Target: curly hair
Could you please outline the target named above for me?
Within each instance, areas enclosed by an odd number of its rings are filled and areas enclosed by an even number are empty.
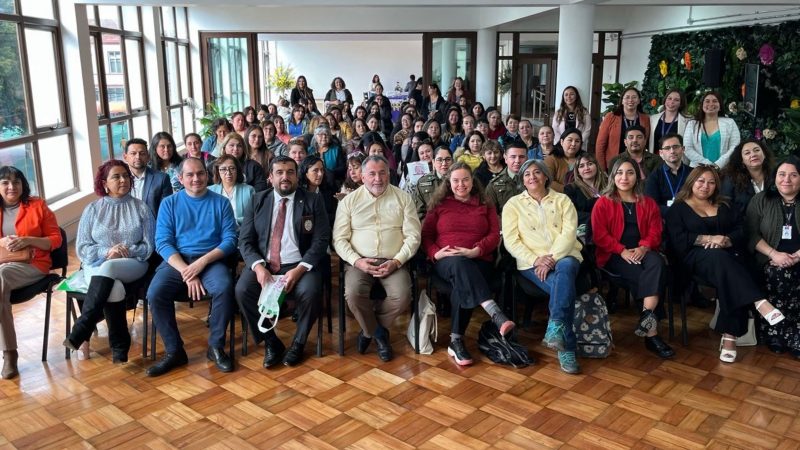
[[[98,167],[98,168],[95,174],[93,187],[96,195],[100,197],[103,197],[108,195],[105,184],[109,174],[114,167],[123,167],[125,170],[131,182],[131,188],[133,181],[133,176],[127,164],[123,161],[114,159],[110,159]],[[1,175],[0,179],[2,179]]]
[[[728,163],[721,172],[724,179],[729,179],[733,184],[736,190],[741,192],[747,190],[751,182],[751,177],[748,169],[744,164],[742,153],[745,145],[752,143],[757,144],[761,149],[764,155],[764,159],[762,163],[762,173],[764,177],[764,185],[765,189],[774,184],[774,176],[771,180],[770,177],[775,167],[775,157],[765,142],[751,137],[741,141],[734,149]]]

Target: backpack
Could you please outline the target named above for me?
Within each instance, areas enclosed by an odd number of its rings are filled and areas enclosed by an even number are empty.
[[[602,296],[598,293],[586,293],[575,299],[575,306],[573,327],[577,340],[577,356],[588,358],[604,358],[608,357],[613,347],[613,341],[608,311]]]
[[[527,349],[518,343],[513,335],[509,335],[505,337],[501,335],[497,327],[491,320],[486,320],[482,325],[479,332],[478,341],[479,350],[491,360],[496,363],[512,366],[516,368],[522,368],[535,363],[529,355]]]

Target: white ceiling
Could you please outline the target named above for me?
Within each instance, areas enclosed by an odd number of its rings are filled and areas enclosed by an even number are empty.
[[[262,0],[227,0],[224,4],[217,0],[192,0],[188,1],[160,0],[79,0],[79,3],[148,6],[194,6],[224,8],[228,6],[246,6],[272,8],[277,7],[329,7],[333,6],[346,7],[406,7],[410,8],[431,7],[483,7],[487,6],[498,7],[555,7],[563,5],[586,3],[601,5],[675,6],[680,5],[688,6],[715,5],[753,5],[766,6],[789,5],[798,6],[798,0],[771,0],[767,1],[749,0],[592,0],[499,0],[495,2],[488,0],[409,0],[405,1],[393,0]]]

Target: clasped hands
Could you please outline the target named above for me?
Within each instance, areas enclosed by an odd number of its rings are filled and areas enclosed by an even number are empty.
[[[641,264],[641,262],[644,257],[649,250],[646,246],[641,246],[633,249],[625,249],[620,253],[620,257],[625,261],[630,264]]]
[[[108,251],[106,255],[106,259],[129,258],[129,250],[124,244],[120,243],[111,247]]]
[[[555,269],[556,262],[551,253],[537,257],[534,262],[533,269],[535,274],[540,281],[545,281],[547,274],[551,271]]]
[[[732,242],[728,236],[722,235],[705,235],[700,238],[700,244],[704,249],[708,249],[727,248],[732,246]]]
[[[438,261],[446,257],[455,256],[461,256],[466,257],[472,259],[480,256],[480,249],[476,247],[470,249],[462,247],[456,246],[449,246],[449,245],[442,248],[434,255],[434,259]]]
[[[354,267],[365,273],[369,274],[377,278],[385,278],[401,267],[401,264],[396,260],[390,259],[378,265],[379,259],[362,257],[355,261]]]
[[[777,251],[772,251],[769,257],[770,261],[770,265],[777,267],[783,268],[787,268],[793,266],[799,262],[800,262],[800,255],[797,254],[800,252],[792,253],[788,253]]]
[[[26,237],[19,237],[15,235],[9,235],[0,239],[0,245],[10,251],[16,251],[24,249],[30,245]]]
[[[207,293],[198,275],[204,270],[207,265],[204,258],[199,258],[179,271],[183,281],[187,285],[189,296],[192,301],[199,301]]]

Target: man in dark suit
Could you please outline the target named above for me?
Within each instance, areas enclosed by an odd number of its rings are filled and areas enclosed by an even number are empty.
[[[164,173],[155,171],[147,165],[150,158],[147,148],[147,142],[140,138],[134,138],[129,140],[126,144],[123,158],[128,165],[134,177],[131,193],[134,197],[143,201],[151,208],[156,218],[162,200],[173,193],[169,177]]]
[[[271,367],[281,362],[291,367],[302,362],[305,343],[312,326],[320,312],[322,280],[318,266],[324,259],[330,242],[330,226],[323,202],[319,195],[310,193],[298,188],[298,166],[294,160],[285,156],[277,156],[270,162],[269,177],[274,190],[256,193],[244,213],[244,220],[240,227],[239,248],[245,263],[245,267],[236,285],[235,292],[240,309],[245,315],[256,342],[265,341],[264,368]],[[272,329],[264,334],[257,329],[260,318],[257,304],[262,287],[272,280],[273,275],[283,275],[286,283],[285,291],[295,300],[298,319],[296,333],[288,351]]]

